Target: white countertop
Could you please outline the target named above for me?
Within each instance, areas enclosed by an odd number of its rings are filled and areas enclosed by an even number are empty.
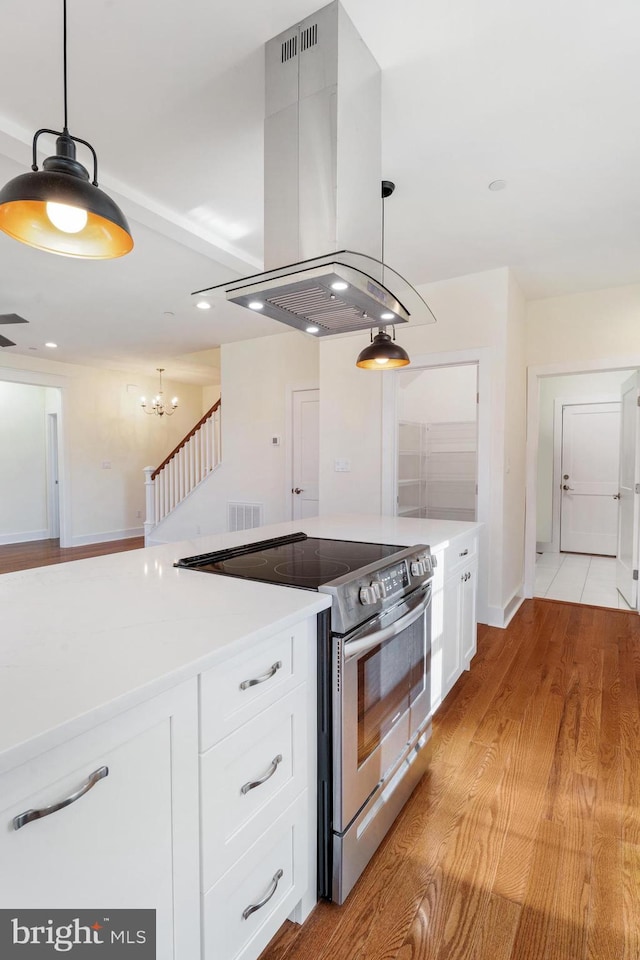
[[[7,574],[0,577],[0,772],[27,760],[63,740],[198,673],[247,646],[327,607],[331,600],[324,594],[227,577],[206,576],[172,567],[174,560],[235,544],[251,542],[301,530],[313,536],[408,545],[425,542],[434,548],[473,528],[478,524],[360,515],[344,515],[284,523],[233,534],[225,534]]]

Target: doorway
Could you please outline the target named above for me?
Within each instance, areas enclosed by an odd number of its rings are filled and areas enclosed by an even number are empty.
[[[475,521],[477,513],[478,363],[468,363],[397,371],[396,433],[397,437],[395,513],[399,516],[437,519]]]
[[[571,520],[565,515],[564,526],[569,525],[570,538],[561,537],[562,497],[573,498],[572,509],[576,512],[576,491],[562,491],[562,485],[573,486],[572,464],[562,465],[563,408],[615,403],[619,411],[622,384],[634,370],[631,363],[612,368],[604,362],[588,365],[559,364],[547,367],[528,368],[527,455],[525,557],[525,597],[544,596],[606,606],[627,607],[613,594],[609,603],[604,595],[615,590],[616,545],[612,549],[610,531],[605,556],[597,555],[602,548],[601,541],[595,550],[585,539],[580,544],[571,539]],[[574,597],[550,595],[563,578],[576,593],[579,578],[584,578],[579,596]],[[617,516],[617,480],[602,492],[611,497],[609,509]],[[610,423],[613,434],[605,441],[619,450],[619,429]],[[583,515],[576,524],[579,529],[586,521],[584,503],[580,505]]]

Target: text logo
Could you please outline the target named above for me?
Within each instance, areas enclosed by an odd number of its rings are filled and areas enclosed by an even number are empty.
[[[156,960],[156,911],[143,909],[93,910],[2,910],[0,912],[0,957],[4,960],[35,960],[66,955],[75,960],[108,960],[125,957],[129,960]]]

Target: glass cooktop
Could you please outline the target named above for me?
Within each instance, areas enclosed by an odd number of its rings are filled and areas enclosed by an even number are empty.
[[[179,560],[175,566],[211,573],[267,582],[315,590],[322,585],[406,549],[402,546],[308,537],[303,533],[296,533],[289,536],[245,545]]]

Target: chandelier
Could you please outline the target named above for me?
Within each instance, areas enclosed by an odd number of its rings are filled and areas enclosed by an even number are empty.
[[[154,414],[161,417],[164,415],[171,416],[177,408],[178,404],[178,398],[173,396],[170,407],[166,407],[163,395],[162,384],[162,374],[166,368],[157,368],[159,375],[159,389],[157,395],[151,400],[151,409],[147,409],[147,402],[145,397],[141,397],[141,407],[146,414],[152,415]]]

